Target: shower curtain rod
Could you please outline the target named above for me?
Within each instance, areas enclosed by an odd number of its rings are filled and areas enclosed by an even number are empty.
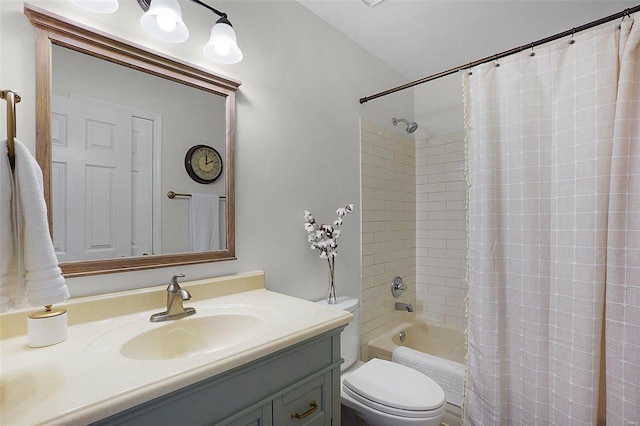
[[[502,58],[529,49],[569,36],[573,36],[574,34],[597,26],[620,18],[629,17],[633,13],[640,11],[640,5],[623,10],[617,13],[554,35],[546,38],[487,57],[444,71],[419,79],[373,95],[360,98],[359,103],[363,104],[371,100],[384,96],[409,88],[450,75],[462,70],[469,69],[475,66]]]

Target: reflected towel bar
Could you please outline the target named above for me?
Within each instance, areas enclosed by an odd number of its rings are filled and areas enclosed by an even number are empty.
[[[185,193],[177,193],[173,191],[168,191],[167,196],[169,199],[173,199],[176,197],[191,197],[191,194]],[[224,196],[219,196],[220,199],[226,199],[226,197]]]
[[[16,122],[15,105],[21,101],[21,98],[19,94],[11,90],[2,90],[0,93],[3,99],[5,99],[7,103],[7,141],[8,153],[11,167],[13,170],[15,163],[15,154],[14,141],[16,134]]]

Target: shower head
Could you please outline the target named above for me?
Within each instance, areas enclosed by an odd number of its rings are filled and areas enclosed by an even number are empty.
[[[406,123],[406,133],[408,134],[412,133],[416,131],[418,127],[418,123],[416,122],[410,122],[405,119],[398,119],[394,117],[392,120],[393,125],[396,126],[398,122],[402,122]]]

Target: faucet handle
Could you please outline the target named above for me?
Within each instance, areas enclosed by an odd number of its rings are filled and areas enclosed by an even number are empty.
[[[393,281],[391,285],[391,291],[394,298],[398,298],[403,292],[407,290],[407,286],[403,281],[402,277],[398,276],[396,276]]]
[[[175,274],[177,275],[173,275],[171,279],[171,283],[178,284],[177,279],[179,278],[183,278],[186,276],[183,274]]]
[[[171,281],[167,289],[167,291],[172,292],[176,292],[180,289],[180,285],[178,283],[178,278],[183,278],[186,276],[183,274],[177,274],[172,276]]]

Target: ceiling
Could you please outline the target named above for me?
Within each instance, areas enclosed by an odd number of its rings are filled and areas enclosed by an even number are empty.
[[[404,75],[411,81],[536,41],[638,5],[639,1],[591,0],[572,1],[512,0],[494,1],[472,0],[385,0],[371,8],[362,0],[296,0],[302,5]]]

